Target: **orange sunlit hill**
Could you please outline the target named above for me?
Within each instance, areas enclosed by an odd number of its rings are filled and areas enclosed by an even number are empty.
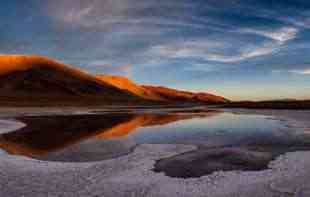
[[[195,93],[186,91],[182,91],[170,88],[158,86],[154,86],[138,85],[126,78],[121,76],[102,75],[98,75],[97,78],[105,82],[118,87],[121,89],[126,90],[130,92],[143,98],[156,101],[171,102],[192,102],[211,103],[213,102],[224,103],[229,101],[223,97],[218,96],[206,93]]]
[[[195,93],[186,91],[182,91],[170,88],[157,86],[152,86],[140,85],[136,84],[128,79],[124,77],[119,76],[103,75],[98,75],[97,78],[102,80],[105,82],[118,87],[121,89],[126,90],[130,92],[143,98],[152,100],[156,101],[173,102],[200,102],[204,103],[204,102],[208,103],[213,102],[227,102],[228,100],[223,97],[217,96],[212,94],[204,93]]]
[[[222,97],[204,93],[197,93],[185,92],[162,87],[142,86],[138,85],[126,78],[117,76],[103,75],[94,76],[68,65],[60,63],[56,61],[45,57],[29,55],[0,55],[0,105],[82,105],[122,104],[181,103],[221,103],[229,101]]]
[[[128,78],[120,76],[105,75],[101,74],[102,75],[97,75],[97,78],[100,80],[124,90],[126,90],[134,94],[146,99],[155,100],[162,100],[164,99],[152,91],[142,86],[140,86],[129,80]]]

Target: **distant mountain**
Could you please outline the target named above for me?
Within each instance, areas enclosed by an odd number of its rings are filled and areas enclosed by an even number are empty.
[[[207,93],[198,92],[198,93],[186,91],[183,91],[165,87],[157,86],[141,86],[151,91],[159,96],[163,99],[167,101],[174,102],[187,102],[192,103],[190,102],[205,103],[224,103],[229,102],[229,100],[223,97]]]
[[[134,94],[143,98],[148,99],[155,101],[158,101],[172,103],[224,103],[230,101],[222,97],[207,93],[195,93],[186,91],[182,91],[165,87],[147,86],[143,85],[139,85],[131,81],[127,78],[120,76],[102,75],[98,75],[97,78],[105,82],[115,86],[121,89],[126,90]]]
[[[205,93],[196,93],[181,91],[164,87],[144,86],[138,85],[124,77],[105,75],[94,76],[85,72],[83,72],[69,65],[66,65],[45,57],[40,56],[20,55],[0,55],[0,105],[5,106],[75,106],[83,105],[84,106],[114,104],[144,104],[167,103],[171,104],[182,103],[219,103],[228,102],[225,98]]]

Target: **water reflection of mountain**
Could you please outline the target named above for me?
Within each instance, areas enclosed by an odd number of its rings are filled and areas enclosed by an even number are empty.
[[[37,158],[46,156],[54,152],[62,151],[74,145],[82,143],[91,139],[96,141],[109,140],[126,136],[140,127],[146,127],[159,125],[163,125],[187,119],[191,119],[197,117],[203,117],[214,116],[220,112],[210,112],[206,114],[138,114],[116,114],[94,115],[55,116],[27,117],[19,118],[19,120],[27,124],[27,126],[16,131],[0,135],[0,147],[9,153]],[[93,149],[90,145],[87,149]]]

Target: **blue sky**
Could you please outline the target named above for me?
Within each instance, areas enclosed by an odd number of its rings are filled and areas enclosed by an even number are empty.
[[[310,99],[310,2],[306,0],[161,0],[44,0],[3,0],[0,7],[0,53],[5,54],[9,53],[38,54],[48,56],[78,67],[91,73],[107,73],[127,76],[139,83],[169,86],[186,90],[205,91],[222,95],[234,100],[258,100],[291,98]]]

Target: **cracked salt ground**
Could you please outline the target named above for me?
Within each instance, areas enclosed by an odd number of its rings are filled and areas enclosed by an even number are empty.
[[[310,187],[307,183],[310,177],[310,152],[303,152],[289,153],[280,157],[270,164],[271,169],[257,172],[217,172],[210,175],[199,178],[185,179],[167,177],[162,173],[155,173],[151,170],[154,164],[154,160],[194,150],[196,147],[185,145],[141,145],[132,153],[126,156],[101,162],[91,163],[61,163],[38,161],[21,157],[11,156],[1,152],[0,169],[1,167],[0,192],[0,196],[9,197],[26,196],[24,197],[49,196],[104,196],[109,197],[120,196],[189,196],[208,196],[213,197],[220,196],[224,197],[239,196],[263,197],[264,196],[302,196],[307,197]]]

